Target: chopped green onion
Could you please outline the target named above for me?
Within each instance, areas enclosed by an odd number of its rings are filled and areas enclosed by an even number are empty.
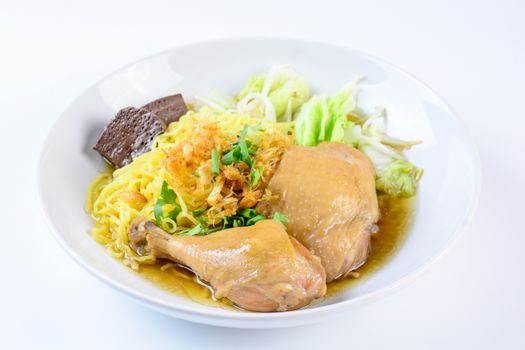
[[[264,131],[264,130],[261,123],[259,121],[259,123],[250,127],[253,131],[257,132],[258,131]]]
[[[225,165],[229,165],[235,162],[235,160],[234,156],[233,151],[230,151],[222,156],[222,163]]]
[[[223,217],[222,221],[223,221],[222,229],[225,229],[235,227],[250,226],[254,224],[259,221],[266,219],[266,217],[262,214],[257,214],[254,208],[241,209],[236,215],[234,215],[227,217]]]
[[[240,134],[238,141],[239,143],[244,142],[245,142],[246,137],[248,130],[249,125],[245,124]]]
[[[222,218],[223,224],[223,229],[230,227],[231,227],[229,221],[228,222],[228,217],[224,217]]]
[[[194,217],[198,217],[202,215],[206,212],[206,209],[201,209],[199,210],[194,210],[192,213],[192,214]]]
[[[222,162],[224,165],[228,165],[242,161],[251,167],[255,163],[252,157],[256,151],[253,147],[252,143],[246,139],[247,134],[249,126],[245,124],[236,141],[232,143],[233,149],[222,155]]]
[[[224,165],[228,165],[239,162],[241,159],[241,155],[240,148],[236,147],[222,156],[222,162]]]
[[[175,221],[177,217],[180,213],[182,210],[182,209],[179,204],[175,208],[168,213],[168,217]]]
[[[260,214],[253,217],[246,222],[246,226],[250,226],[254,224],[259,221],[266,219],[265,215],[261,214]]]
[[[245,218],[240,216],[237,216],[234,220],[234,226],[235,228],[235,223],[237,223],[239,227],[240,226],[245,226]]]
[[[212,157],[212,174],[215,175],[219,175],[220,173],[220,165],[219,160],[218,153],[217,149],[213,148],[211,153]]]
[[[238,213],[242,216],[246,218],[251,218],[255,216],[256,214],[256,213],[255,209],[251,208],[246,208],[248,209],[243,209]]]

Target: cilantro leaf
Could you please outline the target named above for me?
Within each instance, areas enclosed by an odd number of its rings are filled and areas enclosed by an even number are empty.
[[[154,214],[156,225],[159,226],[162,224],[163,212],[163,208],[164,202],[161,200],[163,199],[158,199],[154,207]]]
[[[264,166],[262,166],[258,169],[255,169],[253,166],[250,170],[251,183],[251,187],[255,187],[258,183],[264,171]]]
[[[222,230],[221,226],[216,228],[203,228],[202,230],[202,234],[205,235],[209,234]]]
[[[191,236],[197,235],[201,233],[203,230],[203,226],[202,228],[201,224],[199,224],[190,229],[183,230],[179,232],[180,235]]]
[[[284,226],[285,223],[289,223],[289,220],[287,216],[283,214],[278,213],[280,212],[275,212],[273,216],[273,220],[277,221],[279,223]]]
[[[163,185],[162,183],[160,198],[164,201],[165,204],[175,204],[177,197],[174,190],[170,189],[168,185],[167,181],[163,181]]]
[[[167,204],[176,204],[177,196],[174,190],[169,188],[167,181],[163,181],[159,198],[156,202],[154,208],[154,212],[155,222],[157,226],[160,226],[164,217],[164,212],[163,207]],[[170,212],[167,216],[175,220],[177,215],[180,213],[181,209],[178,204],[177,207]]]

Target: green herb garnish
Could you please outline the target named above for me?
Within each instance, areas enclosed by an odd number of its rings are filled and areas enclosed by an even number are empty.
[[[205,227],[201,224],[198,224],[192,228],[185,229],[177,233],[180,235],[188,236],[205,235],[226,229],[240,227],[251,226],[260,221],[266,219],[265,214],[259,214],[252,208],[247,209],[243,209],[236,214],[228,217],[223,217],[222,222],[222,226],[210,228],[211,227]],[[288,219],[286,215],[276,212],[273,217],[274,220],[284,226],[284,223],[288,223]]]
[[[203,230],[203,227],[199,224],[190,229],[186,229],[179,232],[178,233],[178,234],[188,236],[200,235]]]
[[[249,165],[251,165],[252,160],[250,154],[246,140],[246,136],[248,131],[248,125],[244,125],[243,129],[242,130],[238,139],[238,145],[240,149],[241,159],[244,162]]]
[[[220,167],[218,153],[217,149],[213,148],[211,153],[212,159],[212,174],[215,175],[219,175],[220,173]]]
[[[258,214],[256,213],[255,209],[251,208],[246,208],[248,209],[243,209],[238,212],[238,215],[240,215],[244,217],[249,219],[250,218],[251,218]]]
[[[266,219],[265,215],[261,214],[260,214],[253,217],[246,222],[246,226],[250,226],[255,224],[257,222]]]
[[[263,130],[260,123],[256,125],[251,127],[245,124],[236,141],[232,143],[233,149],[227,152],[222,155],[222,164],[227,165],[234,164],[242,161],[250,167],[251,187],[255,187],[258,183],[264,170],[264,165],[257,169],[255,167],[256,162],[254,156],[256,152],[256,149],[250,141],[245,139],[250,128],[255,131]],[[213,152],[212,154],[212,169],[213,167]]]
[[[163,181],[159,198],[156,203],[154,207],[154,215],[157,226],[161,226],[164,216],[164,206],[167,205],[177,204],[175,208],[168,213],[168,217],[175,220],[177,216],[182,210],[180,206],[176,203],[177,196],[174,190],[169,188],[167,182]]]
[[[251,183],[251,187],[255,187],[258,183],[264,171],[264,166],[262,166],[258,169],[257,169],[253,167],[250,170]]]
[[[196,218],[202,215],[206,212],[206,209],[201,209],[197,210],[194,210],[192,213],[192,215]]]
[[[250,127],[253,131],[257,132],[258,131],[264,131],[264,128],[263,128],[261,123],[259,121],[259,123]]]
[[[181,213],[182,209],[178,204],[175,208],[168,213],[168,217],[172,219],[174,221],[176,221],[177,216]]]
[[[275,212],[273,216],[273,220],[277,221],[279,223],[284,226],[285,223],[289,223],[289,220],[287,216],[283,214],[278,213],[280,212]]]
[[[200,223],[192,228],[185,229],[177,233],[180,235],[189,236],[203,235],[207,235],[211,233],[216,232],[223,229],[221,227],[213,228],[203,227]]]
[[[246,136],[248,131],[248,125],[244,125],[244,126],[239,136],[236,141],[232,143],[233,149],[226,153],[222,157],[222,163],[226,165],[237,163],[241,161],[245,162],[246,164],[251,165],[251,157],[249,147],[246,140]]]
[[[224,165],[228,165],[239,162],[241,158],[240,148],[236,147],[231,150],[223,155],[222,158],[222,162]]]
[[[234,227],[238,227],[249,226],[253,225],[257,222],[266,219],[266,216],[262,214],[258,214],[253,208],[246,208],[248,209],[243,209],[239,211],[234,215],[227,217],[223,217],[222,222],[222,228],[220,229],[225,229]]]
[[[245,226],[245,219],[242,217],[234,217],[233,220],[233,227],[241,227]]]

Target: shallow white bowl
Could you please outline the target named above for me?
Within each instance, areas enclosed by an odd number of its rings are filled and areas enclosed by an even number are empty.
[[[110,75],[88,89],[69,106],[52,128],[43,147],[37,176],[42,205],[51,230],[64,249],[83,267],[104,282],[150,307],[182,319],[213,325],[249,328],[270,328],[312,323],[351,309],[355,305],[389,294],[415,277],[445,251],[464,228],[471,216],[479,194],[480,172],[478,156],[461,123],[443,101],[427,87],[406,73],[382,61],[351,49],[301,40],[257,38],[245,38],[205,42],[173,49],[132,64]],[[292,64],[305,77],[315,92],[333,93],[358,74],[365,75],[358,104],[367,111],[377,106],[385,106],[388,112],[388,133],[395,137],[423,140],[423,144],[409,151],[409,159],[426,171],[419,185],[415,220],[406,242],[387,264],[364,282],[349,290],[304,309],[282,313],[255,313],[220,309],[198,304],[160,289],[135,274],[122,264],[107,255],[88,233],[92,222],[84,210],[86,186],[102,168],[103,160],[92,148],[103,128],[121,107],[139,106],[154,99],[179,91],[188,99],[197,94],[205,94],[214,89],[229,92],[239,91],[251,75],[265,72],[269,66],[278,63]]]

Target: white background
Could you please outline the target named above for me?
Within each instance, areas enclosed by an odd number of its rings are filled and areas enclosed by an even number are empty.
[[[326,347],[352,349],[525,349],[525,204],[525,19],[525,2],[515,1],[287,1],[120,1],[0,1],[0,122],[1,162],[0,212],[2,217],[0,265],[0,348],[105,349],[143,348],[152,349],[254,349],[277,348],[302,349]],[[37,156],[46,132],[65,107],[88,86],[124,64],[177,45],[207,39],[250,35],[301,37],[345,45],[379,56],[414,74],[441,94],[464,120],[479,149],[483,168],[483,183],[479,206],[471,225],[445,257],[413,283],[389,297],[361,307],[327,323],[280,330],[236,330],[197,325],[161,315],[129,300],[93,278],[60,249],[43,223],[36,194],[35,175]]]

